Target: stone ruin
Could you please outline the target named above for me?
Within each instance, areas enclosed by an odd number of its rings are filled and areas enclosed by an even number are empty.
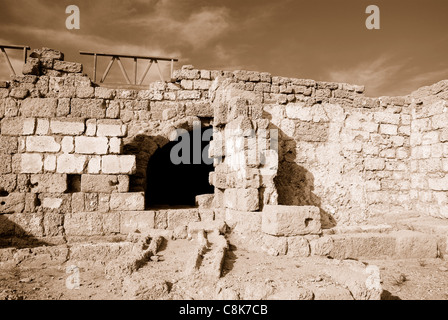
[[[364,86],[279,77],[264,72],[198,70],[188,65],[174,72],[172,82],[154,82],[145,90],[115,89],[96,85],[83,73],[81,63],[66,62],[59,51],[43,48],[32,53],[21,75],[0,83],[0,113],[1,123],[0,146],[0,241],[3,247],[20,247],[32,244],[56,245],[139,234],[160,234],[166,238],[183,239],[197,234],[205,237],[213,230],[250,250],[262,250],[271,255],[308,256],[330,256],[337,259],[376,258],[437,258],[447,254],[448,213],[448,80],[422,88],[407,96],[371,98],[364,96]],[[209,146],[209,155],[215,163],[207,167],[187,165],[185,179],[172,174],[167,157],[152,162],[173,140],[173,132],[179,129],[190,132],[198,129],[198,122],[202,128],[213,127],[213,138]],[[277,147],[275,151],[265,148],[255,153],[255,161],[248,162],[252,135],[268,131],[277,133],[263,136],[265,145]],[[239,133],[240,145],[229,143],[231,137],[225,135],[227,128]],[[151,192],[164,196],[165,202],[152,202]],[[228,243],[216,239],[221,257]],[[189,194],[184,203],[174,201],[184,194]],[[223,260],[217,259],[218,272]]]

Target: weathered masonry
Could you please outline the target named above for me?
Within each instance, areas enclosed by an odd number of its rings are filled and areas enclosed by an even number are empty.
[[[241,236],[269,248],[303,248],[302,242],[319,238],[323,230],[339,225],[357,224],[385,214],[414,212],[439,218],[448,218],[448,81],[443,81],[402,97],[367,98],[362,86],[272,76],[267,73],[240,71],[231,72],[200,70],[187,66],[174,72],[172,82],[155,82],[146,90],[113,89],[96,86],[82,71],[82,64],[63,61],[63,53],[46,48],[33,51],[24,68],[24,74],[0,85],[0,112],[1,124],[0,147],[0,233],[3,241],[16,241],[27,236],[53,243],[84,237],[108,236],[150,229],[170,229],[181,237],[188,222],[223,220]],[[149,173],[165,169],[151,164],[150,159],[172,140],[172,134],[177,128],[192,131],[198,121],[205,127],[213,126],[214,137],[210,147],[210,156],[216,158],[223,156],[216,139],[227,129],[256,132],[275,129],[279,136],[266,138],[269,143],[278,143],[278,153],[261,154],[269,161],[235,165],[234,158],[246,159],[249,136],[244,136],[242,148],[226,151],[222,161],[217,161],[208,178],[214,187],[214,194],[198,195],[198,209],[150,208],[145,198]],[[270,166],[270,175],[263,174],[266,165]],[[173,179],[170,184],[187,183]]]

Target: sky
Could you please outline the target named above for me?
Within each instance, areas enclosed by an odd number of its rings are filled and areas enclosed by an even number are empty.
[[[87,74],[92,75],[93,58],[79,55],[80,50],[134,55],[159,56],[180,59],[174,67],[190,64],[199,69],[222,70],[250,70],[266,72],[279,76],[351,83],[366,85],[366,96],[405,95],[419,88],[448,78],[448,37],[447,0],[233,0],[28,0],[0,0],[0,44],[28,45],[33,49],[43,47],[55,48],[65,53],[65,60],[83,62]],[[68,16],[64,11],[68,5],[77,5],[80,10],[80,30],[67,30],[65,22]],[[377,5],[380,10],[380,30],[368,30],[364,24],[369,15],[365,12],[368,5]],[[17,71],[21,68],[21,52],[7,51]],[[8,72],[4,59],[0,56],[0,78],[6,79]],[[99,74],[103,73],[108,62],[105,57],[99,61]],[[111,80],[122,76],[116,64],[111,75]],[[148,81],[157,78],[157,68],[152,68]],[[126,60],[125,65],[131,78],[133,70],[130,62]],[[161,63],[165,75],[169,74],[169,64]],[[146,65],[141,61],[139,68],[141,74]]]

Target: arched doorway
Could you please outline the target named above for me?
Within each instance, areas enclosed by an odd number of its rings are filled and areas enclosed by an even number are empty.
[[[146,181],[146,208],[169,207],[189,207],[195,205],[195,196],[203,194],[210,194],[214,193],[214,187],[209,184],[209,173],[214,170],[213,161],[208,156],[208,149],[209,143],[212,138],[212,127],[206,127],[202,128],[198,128],[180,135],[177,141],[170,142],[155,152],[149,160],[147,168]]]

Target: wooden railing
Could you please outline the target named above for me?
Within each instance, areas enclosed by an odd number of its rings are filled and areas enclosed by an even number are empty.
[[[163,82],[165,81],[158,63],[160,61],[167,61],[171,62],[171,78],[173,73],[174,63],[178,61],[178,59],[170,58],[153,57],[145,56],[120,55],[118,54],[100,53],[79,51],[81,55],[89,55],[94,56],[93,75],[93,81],[96,82],[97,76],[97,57],[111,57],[111,60],[108,65],[103,75],[100,80],[100,84],[104,82],[114,62],[117,61],[123,75],[127,83],[128,84],[141,85],[145,79],[152,65],[152,64],[156,64],[160,78]],[[134,77],[132,84],[127,73],[121,61],[121,58],[130,59],[134,59]],[[138,72],[138,60],[149,60],[148,64],[141,78],[137,82]]]
[[[9,69],[11,73],[11,75],[16,75],[16,73],[11,63],[7,53],[5,49],[22,50],[23,50],[23,59],[25,64],[27,60],[27,53],[30,48],[29,46],[6,45],[0,45],[0,49],[5,59]]]

